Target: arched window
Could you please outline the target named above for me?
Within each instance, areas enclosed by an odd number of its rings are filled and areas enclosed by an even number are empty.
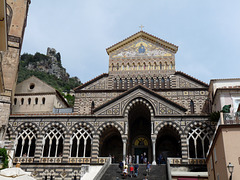
[[[156,79],[156,89],[159,89],[160,88],[160,84],[158,76]]]
[[[140,84],[143,85],[143,79],[141,77],[140,82]]]
[[[112,64],[111,70],[114,71],[114,64]]]
[[[162,63],[160,61],[160,70],[162,70]]]
[[[124,64],[122,64],[121,69],[123,72],[125,68],[124,65]]]
[[[194,114],[194,103],[192,99],[190,102],[190,108],[191,114]]]
[[[129,64],[128,62],[126,69],[127,70],[131,69],[130,68]]]
[[[130,78],[129,83],[129,88],[132,88],[133,86],[133,82],[132,78]]]
[[[24,98],[21,98],[21,105],[25,104],[24,103]]]
[[[152,69],[151,68],[151,63],[149,63],[148,66],[148,70]]]
[[[165,70],[168,70],[168,65],[166,61],[165,64]]]
[[[15,156],[18,157],[33,157],[35,152],[36,142],[36,136],[34,132],[29,128],[25,128],[17,137],[16,154]]]
[[[149,81],[147,77],[145,81],[145,86],[148,87],[149,87]]]
[[[91,114],[93,114],[93,109],[95,108],[95,104],[93,100],[91,103]]]
[[[117,81],[115,77],[114,82],[114,86],[113,84],[114,89],[117,89]]]
[[[14,98],[14,105],[18,104],[17,103],[17,98]]]
[[[125,77],[124,84],[124,89],[127,89],[128,83],[127,77],[126,79]]]
[[[170,88],[170,79],[171,78],[167,77],[166,82],[166,87],[169,88]]]
[[[45,103],[46,100],[44,96],[42,99],[42,104],[46,104]]]
[[[190,158],[206,158],[206,154],[208,150],[209,146],[210,139],[209,134],[207,131],[202,129],[198,127],[194,127],[196,128],[191,129],[189,133],[187,138],[188,148],[188,153]]]
[[[171,71],[173,68],[173,63],[171,61],[170,66]]]
[[[154,87],[154,80],[152,76],[151,79],[150,85],[151,87],[149,88],[153,89]]]
[[[28,98],[28,103],[30,106],[31,102],[31,98]]]
[[[141,66],[139,62],[138,65],[138,70],[141,70]]]
[[[117,72],[119,69],[119,64],[117,62]]]
[[[90,131],[91,130],[86,129],[83,127],[79,129],[72,135],[70,142],[71,146],[71,157],[90,157],[91,155],[91,149],[92,139],[92,135]]]
[[[135,85],[138,85],[138,80],[139,79],[135,78]]]
[[[43,140],[43,149],[44,149],[43,153],[43,157],[60,157],[62,156],[63,148],[63,144],[64,138],[63,134],[60,130],[55,127],[53,127],[48,131]]]
[[[157,68],[157,66],[155,62],[154,64],[154,70],[158,69]]]
[[[122,79],[120,77],[119,84],[119,89],[122,89]]]
[[[146,65],[147,64],[143,63],[143,70],[146,70]]]
[[[164,89],[165,87],[165,81],[164,77],[162,77],[161,82],[161,88]]]
[[[35,104],[38,104],[38,98],[35,98]]]

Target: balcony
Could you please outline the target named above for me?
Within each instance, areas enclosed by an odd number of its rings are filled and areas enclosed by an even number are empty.
[[[236,124],[240,124],[240,112],[232,113],[222,113],[221,111],[220,115],[220,119],[218,123],[218,125],[229,125]]]

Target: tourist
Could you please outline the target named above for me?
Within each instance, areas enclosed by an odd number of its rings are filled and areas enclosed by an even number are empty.
[[[136,178],[138,176],[139,166],[138,164],[135,164],[134,169]]]
[[[143,162],[143,154],[141,154],[140,161],[141,165]]]
[[[146,175],[145,178],[142,180],[148,180]]]
[[[135,160],[135,154],[134,156],[133,154],[132,161],[133,164],[136,163]]]
[[[132,164],[132,157],[130,153],[129,158],[129,164]]]
[[[151,167],[151,165],[148,160],[146,167],[147,177],[150,173]]]
[[[129,164],[129,159],[127,154],[126,159],[126,164]]]
[[[123,164],[122,160],[119,164],[119,167],[122,174],[123,171]]]
[[[132,165],[130,167],[130,175],[131,179],[134,173],[134,169]]]
[[[125,177],[127,177],[128,173],[128,166],[126,165],[124,166],[123,175]]]

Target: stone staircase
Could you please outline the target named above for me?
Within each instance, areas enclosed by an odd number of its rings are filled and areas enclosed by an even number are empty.
[[[101,180],[109,180],[126,179],[137,179],[142,180],[145,178],[146,174],[146,165],[139,165],[139,173],[138,177],[133,177],[131,178],[130,176],[126,177],[123,177],[121,174],[121,172],[118,166],[118,164],[111,164],[102,177]],[[148,178],[147,176],[148,180],[167,180],[167,176],[166,165],[153,165],[155,166],[151,166],[151,170],[149,175]]]

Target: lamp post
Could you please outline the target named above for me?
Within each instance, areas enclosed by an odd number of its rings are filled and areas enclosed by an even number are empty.
[[[234,167],[231,163],[230,161],[227,167],[228,169],[228,170],[231,175],[230,176],[230,180],[232,180],[232,175]]]

